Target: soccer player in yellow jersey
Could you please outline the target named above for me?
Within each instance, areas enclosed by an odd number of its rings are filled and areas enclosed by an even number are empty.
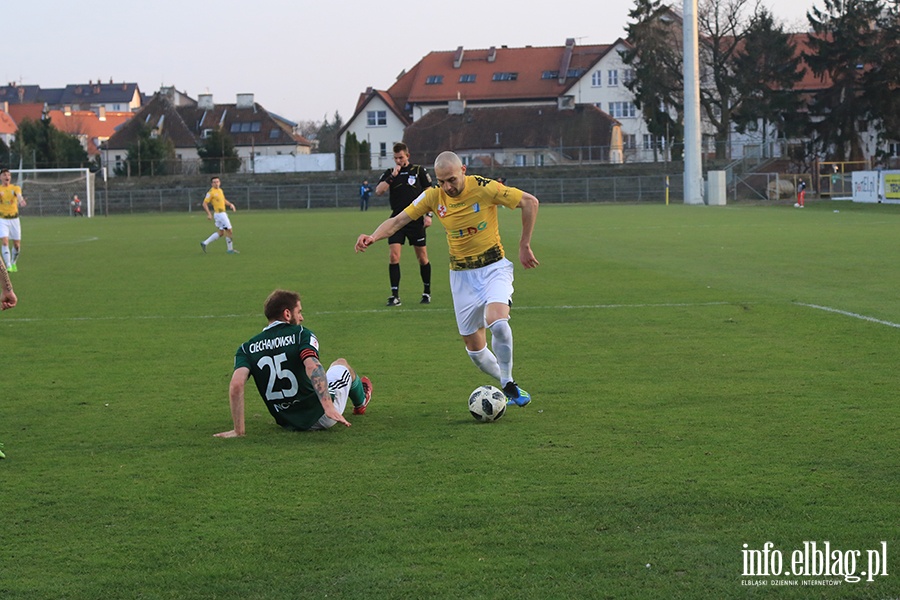
[[[505,256],[498,228],[498,206],[522,210],[522,232],[519,244],[519,259],[524,268],[529,269],[540,265],[531,248],[531,240],[538,212],[539,200],[533,195],[480,176],[465,176],[466,168],[454,152],[443,152],[435,159],[434,170],[439,187],[426,190],[402,212],[380,224],[371,235],[360,235],[355,246],[357,252],[365,251],[374,242],[388,237],[405,225],[429,212],[434,212],[446,230],[450,256],[450,284],[458,328],[471,360],[483,371],[498,380],[510,404],[525,406],[532,398],[518,386],[513,378],[513,335],[509,324],[511,300],[513,292],[513,265]],[[487,348],[486,328],[491,330],[491,349]]]
[[[2,246],[0,253],[9,272],[18,272],[16,262],[20,252],[21,242],[21,227],[19,217],[19,207],[26,207],[26,202],[22,196],[20,187],[11,183],[11,172],[7,169],[1,169],[0,174],[0,242]],[[13,247],[11,250],[8,243],[11,238],[13,242]]]
[[[234,212],[236,208],[234,204],[227,200],[221,188],[221,179],[215,176],[211,178],[211,187],[202,203],[209,220],[214,220],[217,230],[204,241],[200,243],[202,250],[206,253],[207,246],[221,237],[226,237],[227,250],[228,254],[235,254],[239,252],[233,248],[232,227],[226,211],[226,206]],[[211,204],[213,211],[209,210]]]

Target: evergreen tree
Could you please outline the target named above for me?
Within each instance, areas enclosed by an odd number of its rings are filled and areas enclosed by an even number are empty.
[[[873,117],[882,125],[878,129],[878,142],[882,142],[900,140],[900,95],[897,88],[900,81],[900,2],[894,2],[887,5],[877,21],[875,29],[879,36],[878,49],[879,53],[877,61],[869,65],[863,76],[863,84],[867,98],[871,105]],[[887,154],[881,144],[877,154],[879,158],[886,158]]]
[[[53,125],[49,117],[45,117],[38,121],[25,118],[19,125],[16,137],[12,144],[10,156],[11,166],[17,166],[21,159],[22,165],[36,168],[79,168],[88,166],[90,162],[86,151],[76,137],[60,131]]]
[[[127,148],[127,156],[124,166],[116,169],[116,175],[145,176],[166,175],[172,170],[171,166],[175,158],[175,151],[173,143],[167,139],[153,135],[153,128],[149,125],[143,125],[133,142]]]
[[[662,6],[661,0],[636,0],[636,4],[628,16],[635,21],[626,26],[630,48],[621,54],[624,62],[634,69],[634,78],[624,84],[634,95],[636,107],[641,110],[648,131],[655,139],[663,138],[671,148],[671,139],[683,140],[683,128],[682,124],[683,102],[682,53],[679,39],[682,34],[674,19],[666,17],[666,8]],[[653,144],[654,160],[658,160],[657,145]]]
[[[734,111],[733,118],[737,132],[762,131],[763,156],[768,156],[768,132],[772,123],[777,123],[782,135],[798,135],[802,129],[800,108],[803,101],[793,88],[802,78],[805,71],[800,65],[802,58],[796,51],[796,46],[781,26],[775,24],[772,14],[764,8],[758,12],[747,30],[743,46],[736,54],[734,61],[735,84],[738,94],[743,100],[739,108]],[[793,118],[784,118],[789,114]]]
[[[344,170],[358,170],[359,166],[359,145],[355,133],[350,132],[346,137],[344,151]]]
[[[814,33],[809,40],[810,53],[804,55],[805,60],[814,74],[831,82],[830,86],[815,93],[810,108],[812,120],[809,128],[818,149],[833,160],[863,160],[865,155],[863,148],[862,129],[869,121],[880,117],[877,101],[879,93],[866,93],[866,84],[887,72],[875,67],[875,73],[867,74],[866,69],[881,63],[889,51],[885,46],[884,31],[874,28],[884,13],[883,0],[825,0],[822,8],[815,6],[806,14]],[[895,80],[887,85],[896,85]]]
[[[371,170],[371,148],[370,144],[366,139],[360,143],[359,150],[359,170]]]
[[[240,169],[242,162],[238,154],[232,137],[220,128],[214,128],[198,147],[197,152],[201,159],[201,172],[211,174],[236,172]]]

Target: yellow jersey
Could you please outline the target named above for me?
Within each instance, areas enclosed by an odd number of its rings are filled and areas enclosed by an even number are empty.
[[[13,185],[4,186],[0,185],[0,218],[12,219],[18,217],[19,209],[19,196],[21,196],[21,186]]]
[[[226,199],[223,190],[220,188],[210,188],[203,202],[211,205],[215,213],[221,213],[226,211]]]
[[[465,176],[465,188],[457,198],[450,197],[439,187],[428,189],[408,206],[404,211],[411,219],[415,220],[430,212],[434,213],[446,229],[451,269],[458,270],[478,268],[495,262],[504,257],[499,231],[498,206],[505,206],[511,209],[517,208],[524,194],[521,190],[506,186],[496,181],[476,175]]]

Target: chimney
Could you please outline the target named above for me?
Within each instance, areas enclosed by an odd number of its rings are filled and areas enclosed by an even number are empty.
[[[72,112],[72,108],[70,105],[66,105],[65,107],[64,105],[64,115],[67,116],[71,116]]]
[[[8,101],[4,101],[0,102],[0,111],[2,111],[8,113],[9,108],[9,104]]]
[[[448,101],[448,115],[460,115],[465,114],[466,105],[466,101],[463,99],[457,99]]]
[[[456,51],[454,55],[453,62],[453,68],[456,69],[460,68],[463,60],[464,52],[463,46],[459,46]]]
[[[236,95],[236,106],[238,109],[245,108],[252,108],[254,105],[254,93],[241,93]]]
[[[490,64],[496,60],[496,56],[497,50],[496,46],[490,46],[488,53],[487,60]]]
[[[199,94],[198,97],[198,107],[205,110],[211,110],[214,108],[213,95],[211,94]]]
[[[106,110],[105,106],[101,105],[98,110],[98,120],[102,122],[106,122]]]
[[[565,48],[560,63],[558,83],[562,86],[565,82],[570,65],[575,43],[575,38],[567,38]]]

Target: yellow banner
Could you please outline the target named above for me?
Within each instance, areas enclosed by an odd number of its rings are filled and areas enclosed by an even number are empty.
[[[900,174],[884,174],[884,194],[886,199],[891,199],[900,200]]]

